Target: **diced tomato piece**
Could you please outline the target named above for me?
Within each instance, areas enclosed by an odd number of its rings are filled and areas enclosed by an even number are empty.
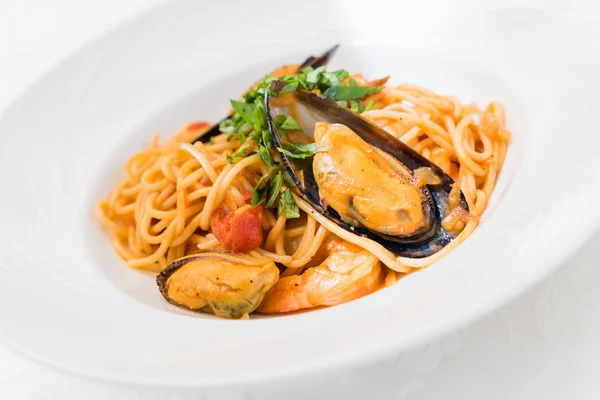
[[[222,204],[211,216],[211,224],[212,232],[223,247],[234,252],[247,252],[257,248],[263,241],[262,216],[263,205],[253,206],[247,204],[232,212]]]
[[[200,122],[195,122],[188,124],[187,129],[193,131],[193,130],[197,130],[208,127],[210,125],[209,122],[205,121],[198,121]]]

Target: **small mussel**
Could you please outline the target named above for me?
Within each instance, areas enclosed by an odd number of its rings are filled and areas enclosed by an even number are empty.
[[[272,72],[271,74],[278,78],[284,75],[294,74],[299,72],[308,67],[317,68],[326,65],[339,47],[339,44],[337,44],[319,56],[310,56],[304,60],[305,61],[296,68],[291,65],[284,66]],[[206,131],[199,137],[193,140],[192,142],[200,141],[204,143],[208,143],[211,137],[221,134],[220,128],[220,123],[232,116],[229,115]],[[294,68],[287,68],[292,67]]]
[[[243,254],[236,254],[223,251],[213,250],[206,252],[202,252],[179,259],[167,266],[157,277],[157,283],[160,291],[167,301],[179,307],[196,312],[207,312],[222,318],[239,319],[254,311],[261,303],[268,290],[275,285],[279,277],[279,271],[274,262],[267,258],[258,258]]]
[[[318,212],[344,229],[354,234],[374,240],[398,256],[416,258],[427,257],[441,250],[459,234],[463,227],[448,232],[442,225],[443,220],[456,206],[468,211],[468,206],[464,197],[456,188],[452,196],[454,182],[443,170],[420,155],[396,138],[368,120],[330,100],[304,90],[298,90],[281,95],[266,95],[266,107],[272,136],[281,158],[302,196]],[[313,156],[305,159],[289,157],[281,148],[285,148],[284,142],[294,145],[315,143],[318,152]],[[292,117],[301,126],[301,131],[279,131],[276,122],[282,120],[281,115]],[[275,93],[281,86],[277,81],[271,87]]]

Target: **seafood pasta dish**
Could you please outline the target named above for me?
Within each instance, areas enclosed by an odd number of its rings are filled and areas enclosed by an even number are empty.
[[[155,134],[149,147],[132,156],[126,163],[124,179],[96,206],[96,214],[110,236],[115,251],[129,267],[155,273],[158,290],[168,302],[187,310],[210,313],[222,318],[247,319],[252,313],[279,314],[343,303],[391,286],[402,277],[434,263],[454,249],[475,230],[491,196],[510,142],[502,105],[494,101],[482,108],[413,84],[388,85],[388,77],[372,77],[343,69],[333,70],[325,68],[337,46],[322,55],[276,69],[250,86],[240,99],[231,100],[231,114],[218,123],[192,122],[164,142]]]

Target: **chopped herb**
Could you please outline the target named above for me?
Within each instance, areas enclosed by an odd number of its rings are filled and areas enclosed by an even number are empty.
[[[283,148],[278,148],[278,150],[286,155],[291,158],[304,159],[310,157],[319,152],[326,151],[321,148],[317,148],[315,143],[303,144],[297,144],[286,142],[282,142]]]
[[[291,116],[286,116],[282,114],[281,114],[276,117],[275,122],[277,127],[285,131],[292,130],[298,131],[302,131],[302,129],[295,119]],[[279,118],[282,117],[283,115],[283,118]]]
[[[336,85],[330,87],[323,92],[323,96],[329,98],[333,100],[358,100],[368,95],[374,94],[384,88],[383,86],[359,86],[356,81],[350,77],[348,86],[341,84]]]
[[[226,158],[229,164],[234,164],[238,162],[239,160],[236,161],[236,157],[237,158],[245,157],[248,149],[248,146],[244,146],[235,152],[231,155],[226,155]]]
[[[334,86],[340,84],[338,76],[333,72],[324,72],[323,75],[324,79],[325,79],[329,82],[331,86]]]
[[[280,114],[273,118],[273,121],[275,125],[277,128],[281,128],[282,124],[286,121],[287,118],[285,114]]]
[[[268,129],[264,129],[263,131],[262,129],[261,137],[263,145],[269,149],[270,152],[272,148],[272,140],[270,131]]]
[[[211,144],[215,144],[215,136],[211,136],[209,139],[209,143]]]
[[[243,157],[245,156],[249,146],[245,145],[247,146],[244,146],[234,153],[231,155],[234,157]]]
[[[268,166],[272,168],[273,166],[273,157],[272,152],[263,145],[259,145],[259,148],[258,153],[260,157]]]
[[[283,179],[286,184],[291,187],[295,187],[296,185],[289,173],[290,172],[286,171],[283,174]]]
[[[302,131],[302,129],[298,123],[292,116],[288,116],[281,126],[282,129],[287,130],[291,130]]]
[[[345,70],[341,69],[333,72],[336,76],[338,80],[342,80],[349,76],[349,72]]]
[[[261,131],[263,127],[263,123],[266,121],[266,113],[265,109],[263,105],[258,105],[254,108],[253,117],[254,129],[258,130],[256,131]]]
[[[290,189],[286,189],[281,193],[278,208],[278,214],[280,215],[284,212],[287,219],[297,218],[300,216],[299,209],[294,200],[292,193]]]
[[[253,118],[255,105],[253,104],[239,101],[231,100],[231,104],[236,113],[238,113],[248,124],[252,124],[254,122]]]
[[[309,73],[315,70],[314,69],[314,68],[310,66],[309,66],[305,68],[301,71],[301,74],[307,75]]]
[[[272,207],[276,200],[279,195],[283,180],[281,171],[272,178],[269,182],[268,186],[267,197],[265,207],[269,208]]]
[[[253,129],[252,124],[245,122],[239,127],[238,131],[243,133],[247,133],[251,131]]]
[[[298,82],[292,82],[294,83],[290,83],[283,87],[283,88],[279,93],[279,95],[283,95],[283,94],[297,90],[298,86]]]
[[[254,206],[258,205],[265,201],[266,198],[267,186],[266,186],[262,188],[258,188],[258,184],[253,190],[252,194],[251,205]]]
[[[372,99],[366,106],[364,111],[369,111],[373,109],[374,107],[375,102]]]
[[[351,100],[350,103],[350,110],[356,113],[361,113],[365,110],[365,106],[363,102],[361,101]]]
[[[219,125],[219,130],[224,133],[234,133],[236,128],[234,123],[232,119],[227,119],[222,121],[221,121]]]
[[[325,68],[326,67],[322,66],[310,71],[306,74],[306,81],[309,83],[318,83],[320,79],[320,75],[322,74]]]
[[[264,174],[258,182],[253,190],[251,204],[254,206],[259,204],[266,200],[266,196],[269,182],[274,175],[279,172],[282,167],[278,166],[265,174]]]

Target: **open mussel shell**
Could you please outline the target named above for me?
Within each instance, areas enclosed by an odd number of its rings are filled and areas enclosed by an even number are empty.
[[[259,306],[268,290],[276,283],[279,277],[279,271],[274,262],[267,258],[259,258],[240,253],[232,253],[221,250],[212,250],[198,253],[178,259],[171,263],[157,276],[156,281],[161,293],[166,300],[175,306],[195,312],[211,313],[222,318],[238,319],[252,312]]]
[[[317,68],[326,65],[337,50],[339,48],[339,44],[337,44],[319,56],[315,57],[314,56],[310,56],[298,67],[298,71],[302,71],[304,69],[308,67]]]
[[[443,229],[441,222],[449,212],[449,195],[454,182],[443,170],[420,155],[408,146],[381,128],[346,108],[340,106],[333,101],[304,90],[298,90],[281,95],[266,95],[266,107],[271,133],[280,158],[285,165],[302,196],[319,212],[345,230],[376,241],[398,256],[414,258],[427,257],[439,251],[454,239],[460,232],[455,231],[449,232]],[[303,159],[291,158],[278,149],[283,147],[282,138],[287,132],[279,132],[274,119],[281,114],[294,118],[308,137],[301,137],[305,144],[314,135],[316,123],[339,124],[344,125],[354,132],[365,142],[379,149],[398,160],[414,177],[414,171],[421,168],[428,168],[439,178],[437,184],[427,184],[421,187],[423,215],[431,217],[421,230],[409,236],[393,235],[386,234],[345,222],[333,208],[324,206],[313,171],[314,157]],[[271,88],[276,93],[282,88],[281,81],[275,81]],[[468,206],[461,192],[461,207],[468,211]],[[285,139],[289,141],[289,134]]]
[[[298,67],[297,72],[299,72],[308,67],[317,68],[326,65],[337,50],[339,48],[339,44],[337,44],[319,56],[310,56]],[[222,122],[231,117],[231,115],[229,115],[224,118],[205,132],[203,132],[201,136],[193,140],[192,139],[192,143],[199,141],[203,143],[208,143],[212,137],[216,136],[221,134],[219,127]]]

